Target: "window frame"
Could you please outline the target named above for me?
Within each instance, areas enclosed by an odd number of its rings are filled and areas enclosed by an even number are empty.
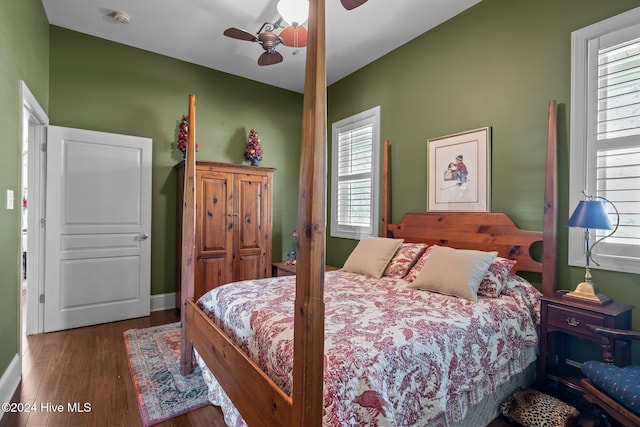
[[[640,34],[640,7],[639,7],[575,31],[572,34],[571,93],[570,158],[569,191],[569,217],[579,202],[584,199],[583,191],[590,195],[596,195],[597,127],[597,83],[598,53],[599,49],[609,47],[637,38]],[[640,245],[630,254],[621,255],[615,251],[615,245],[604,240],[592,251],[599,265],[592,263],[590,268],[633,273],[640,273]],[[584,230],[579,228],[569,228],[568,251],[568,265],[585,267],[585,251]],[[592,245],[599,237],[593,230],[590,238]]]
[[[380,105],[333,123],[332,128],[332,157],[331,180],[331,217],[330,236],[334,237],[359,240],[365,237],[373,237],[378,235],[379,229],[379,212],[380,150]],[[338,169],[339,133],[367,125],[372,126],[372,137],[371,194],[370,215],[371,227],[346,226],[338,223]]]

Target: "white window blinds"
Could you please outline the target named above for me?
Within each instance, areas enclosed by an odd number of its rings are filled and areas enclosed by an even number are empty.
[[[640,38],[600,50],[598,54],[598,82],[596,164],[596,193],[612,201],[616,206],[621,216],[621,223],[613,237],[603,243],[611,243],[633,245],[640,245]],[[605,235],[606,231],[598,231],[598,235]],[[612,217],[612,223],[615,224],[616,218]]]
[[[574,209],[582,197],[582,191],[591,195],[602,196],[614,203],[620,215],[619,227],[614,235],[604,240],[594,248],[595,258],[600,265],[591,267],[620,271],[640,273],[640,7],[572,33],[572,79],[570,177],[570,211]],[[570,229],[569,240],[569,264],[584,266],[584,238],[582,230]],[[593,237],[598,239],[609,234],[611,230],[595,230]],[[609,204],[607,208],[612,224],[616,224],[615,210]]]
[[[378,124],[379,107],[372,109],[333,124],[332,169],[332,220],[331,235],[335,237],[342,237],[358,239],[364,236],[371,236],[377,234],[378,182],[379,171],[378,158],[379,147]]]
[[[599,50],[598,59],[598,70],[597,137],[599,141],[631,136],[640,135],[640,38],[623,44]]]
[[[372,185],[372,164],[373,156],[372,137],[373,127],[368,125],[349,131],[340,133],[338,139],[338,191],[336,196],[338,207],[337,214],[339,223],[350,226],[371,227]]]

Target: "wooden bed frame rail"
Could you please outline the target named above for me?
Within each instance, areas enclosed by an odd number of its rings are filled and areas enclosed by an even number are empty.
[[[231,340],[193,301],[189,300],[185,308],[185,313],[187,328],[187,339],[193,342],[199,354],[206,362],[208,366],[245,420],[253,420],[249,426],[290,426],[292,417],[292,399],[279,388],[244,351]]]
[[[228,336],[197,307],[194,301],[195,207],[195,95],[189,95],[189,120],[183,204],[181,287],[182,352],[181,369],[184,374],[193,370],[193,347],[197,350],[249,426],[282,427],[320,427],[322,423],[323,399],[325,231],[326,131],[325,20],[325,0],[310,0],[306,68],[303,108],[298,217],[297,271],[295,309],[293,378],[292,397],[287,396]],[[557,210],[555,200],[555,101],[549,102],[549,126],[544,217],[544,233],[519,230],[504,214],[480,214],[430,213],[408,214],[397,224],[389,224],[389,194],[384,190],[383,234],[404,238],[408,241],[426,241],[432,244],[444,244],[466,248],[498,250],[502,256],[517,259],[519,269],[543,273],[543,294],[551,294],[555,288],[555,247]],[[456,229],[461,232],[448,235],[446,241],[435,235],[425,235],[425,220],[436,228]],[[543,265],[529,257],[529,245],[542,239],[544,247]],[[388,166],[384,167],[384,188],[388,189]],[[470,233],[475,236],[469,241]]]

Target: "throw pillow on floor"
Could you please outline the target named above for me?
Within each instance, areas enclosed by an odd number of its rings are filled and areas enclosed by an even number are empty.
[[[501,405],[501,413],[512,421],[527,427],[548,427],[571,426],[579,415],[579,411],[575,408],[556,398],[536,390],[528,388],[517,391],[504,401]]]

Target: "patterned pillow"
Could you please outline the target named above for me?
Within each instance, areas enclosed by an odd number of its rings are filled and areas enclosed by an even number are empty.
[[[579,411],[575,408],[563,402],[558,399],[533,389],[529,388],[517,391],[500,405],[501,413],[512,421],[526,427],[553,427],[570,426],[575,419],[579,416]]]
[[[431,251],[432,246],[428,246],[424,252],[415,264],[411,267],[409,271],[404,278],[404,280],[410,283],[414,281],[417,277],[420,272],[423,268],[426,259],[429,255]]]
[[[505,279],[516,262],[515,260],[506,259],[501,257],[496,257],[491,263],[487,272],[480,283],[477,294],[483,296],[497,298],[501,293],[504,288],[504,283]]]
[[[403,243],[389,263],[383,275],[383,276],[395,278],[404,278],[411,268],[424,252],[427,248],[427,244],[417,243]]]

